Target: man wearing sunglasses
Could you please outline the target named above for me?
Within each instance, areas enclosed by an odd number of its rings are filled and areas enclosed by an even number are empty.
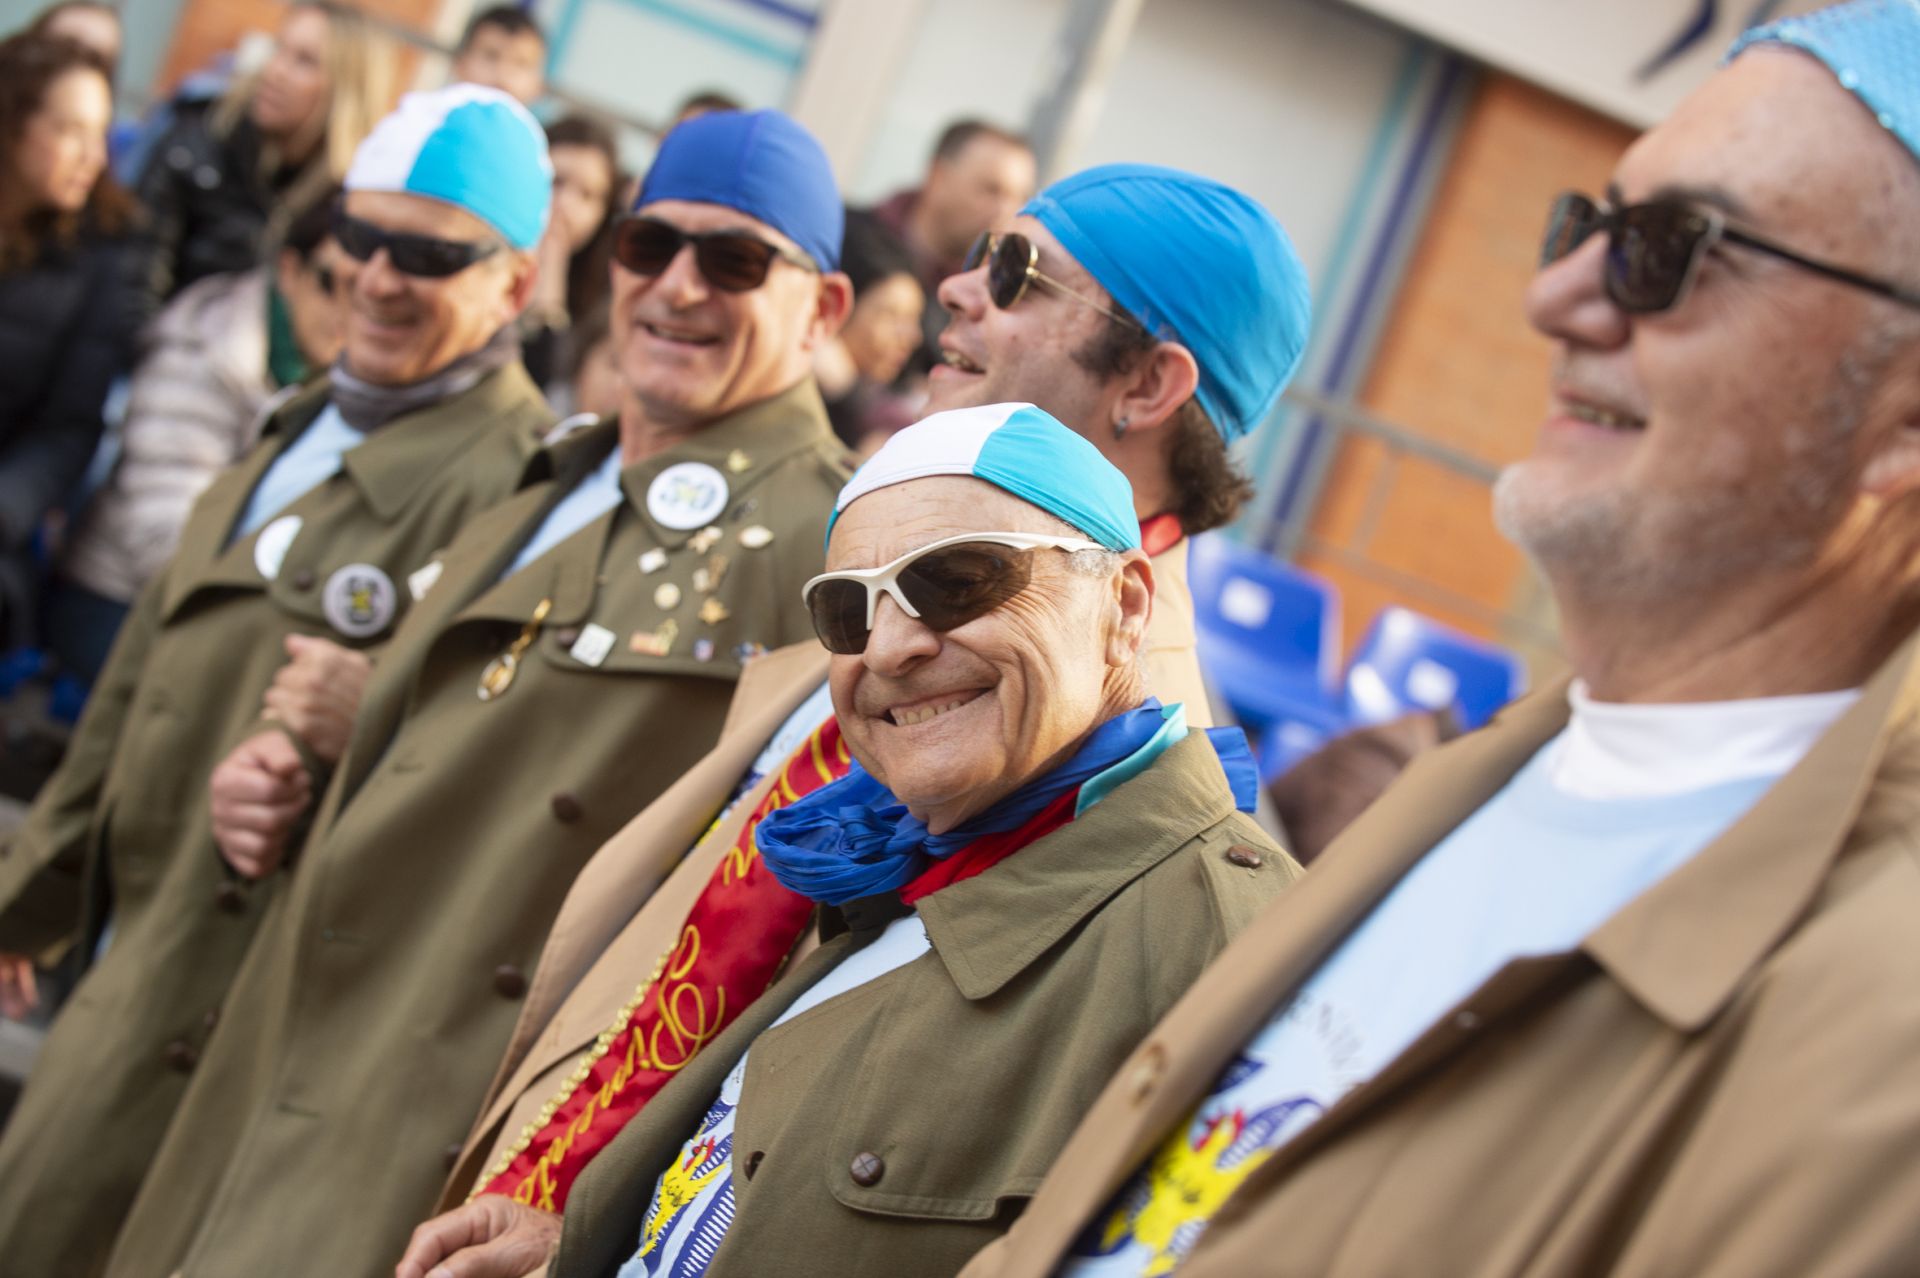
[[[1230,523],[1254,490],[1229,456],[1228,446],[1264,421],[1304,353],[1310,321],[1310,291],[1303,267],[1278,222],[1257,202],[1224,184],[1175,170],[1143,165],[1107,165],[1053,183],[1008,223],[979,237],[964,264],[938,291],[952,319],[939,340],[943,362],[931,373],[929,407],[936,410],[1003,401],[1034,402],[1086,437],[1128,477],[1159,587],[1148,642],[1149,685],[1163,700],[1184,702],[1197,718],[1207,705],[1195,648],[1192,599],[1186,585],[1187,537]]]
[[[621,238],[612,285],[612,330],[626,396],[618,415],[575,429],[535,460],[522,491],[478,520],[408,584],[420,601],[374,673],[332,787],[318,797],[277,927],[256,947],[120,1241],[110,1273],[264,1273],[287,1266],[330,1275],[389,1273],[413,1225],[428,1212],[538,972],[534,961],[571,881],[597,847],[713,746],[745,659],[812,633],[799,587],[820,568],[826,513],[848,470],[810,376],[812,351],[845,317],[850,287],[836,270],[843,208],[821,146],[789,117],[766,112],[713,114],[681,125],[664,141]],[[263,785],[243,742],[214,777],[215,838],[244,874],[271,876],[303,794],[283,799]]]
[[[1920,1272],[1920,878],[1914,855],[1920,588],[1920,252],[1920,5],[1859,0],[1749,32],[1726,66],[1624,155],[1604,200],[1565,199],[1554,208],[1527,315],[1556,348],[1550,408],[1533,455],[1503,475],[1494,500],[1501,527],[1533,556],[1554,590],[1575,675],[1414,765],[1214,966],[1116,1074],[1009,1237],[966,1269],[967,1278],[1377,1274],[1797,1276]]]
[[[193,507],[172,560],[144,590],[122,629],[62,768],[42,790],[28,824],[0,857],[0,982],[13,983],[29,956],[98,943],[111,915],[111,939],[57,1022],[0,1144],[2,1269],[53,1274],[96,1273],[208,1040],[231,981],[284,881],[246,882],[219,860],[204,790],[223,753],[272,718],[257,751],[292,793],[319,792],[341,742],[313,728],[315,712],[362,680],[369,650],[386,644],[411,600],[401,583],[477,513],[511,494],[553,416],[518,362],[513,321],[532,289],[531,249],[544,227],[551,171],[538,123],[504,94],[465,88],[411,96],[358,149],[346,181],[345,213],[379,243],[341,237],[340,285],[346,304],[343,354],[329,375],[273,411],[251,456],[217,478]],[[292,690],[278,684],[290,650],[335,652],[320,687]],[[441,258],[470,256],[471,266],[422,274],[400,244],[416,239],[442,245]]]

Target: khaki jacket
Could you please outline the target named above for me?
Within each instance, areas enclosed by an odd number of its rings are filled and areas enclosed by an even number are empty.
[[[1510,963],[1391,1063],[1255,1170],[1222,1207],[1179,1275],[1187,1278],[1257,1273],[1335,1278],[1470,1274],[1480,1278],[1809,1278],[1920,1273],[1920,945],[1920,721],[1920,643],[1909,641],[1797,767],[1721,838],[1604,923],[1574,952]],[[1422,757],[1210,971],[1114,1076],[1013,1233],[967,1268],[967,1278],[1050,1275],[1080,1229],[1208,1092],[1222,1067],[1419,858],[1488,799],[1566,723],[1564,685],[1509,708],[1489,728]]]
[[[575,876],[597,848],[709,751],[724,720],[744,650],[784,645],[812,632],[799,587],[822,566],[824,527],[847,470],[812,383],[802,383],[621,472],[625,500],[517,572],[500,577],[550,509],[619,445],[612,420],[567,436],[534,462],[534,482],[469,527],[447,552],[432,584],[382,662],[270,932],[255,950],[121,1236],[109,1273],[147,1276],[178,1266],[193,1278],[253,1277],[298,1258],[306,1273],[387,1273],[437,1194],[510,1036],[548,930]],[[725,477],[729,494],[712,516],[714,532],[672,529],[655,518],[651,481],[675,464],[706,465]],[[481,673],[525,636],[514,678],[503,694],[480,700]],[[671,646],[653,644],[671,620],[677,633]],[[610,632],[611,645],[593,649],[594,626]]]
[[[447,543],[473,514],[508,495],[553,417],[522,369],[513,364],[446,402],[390,422],[345,456],[342,471],[286,508],[303,522],[270,581],[257,561],[258,533],[227,541],[255,486],[288,443],[312,422],[326,402],[324,388],[302,394],[273,416],[267,444],[213,483],[185,527],[179,552],[130,614],[60,768],[41,790],[26,825],[0,855],[0,949],[46,951],[93,941],[110,897],[113,944],[61,1012],[0,1145],[0,1273],[84,1275],[97,1269],[111,1236],[160,1140],[280,879],[248,886],[227,871],[212,842],[206,788],[211,768],[256,725],[263,693],[284,661],[287,634],[322,635],[359,648],[383,643],[393,626],[357,638],[339,633],[327,618],[328,583],[349,565],[374,564],[393,582],[392,612],[405,612],[405,577]]]
[[[796,998],[857,948],[854,934],[831,934],[840,912],[825,912],[824,943],[689,1063],[584,1171],[570,1194],[562,1240],[550,1270],[558,1278],[608,1278],[633,1254],[661,1171],[676,1158],[736,1061],[751,1046],[735,1138],[735,1220],[706,1272],[714,1277],[754,1274],[888,1278],[905,1273],[951,1273],[1017,1215],[1104,1077],[1230,938],[1298,871],[1234,804],[1210,743],[1196,731],[1072,823],[1032,844],[996,870],[948,887],[917,904],[933,950],[776,1028],[767,1028]],[[850,1170],[876,1155],[885,1164],[877,1179]]]

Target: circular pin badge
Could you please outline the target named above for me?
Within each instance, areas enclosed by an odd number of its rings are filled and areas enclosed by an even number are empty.
[[[264,579],[271,581],[277,578],[289,550],[303,524],[302,516],[288,515],[274,520],[261,529],[255,541],[253,556],[256,567]]]
[[[351,638],[367,638],[382,632],[392,621],[397,611],[397,594],[391,578],[377,566],[360,563],[339,568],[327,579],[322,596],[322,608],[327,621],[341,634]]]
[[[682,462],[668,467],[655,476],[648,488],[647,509],[652,518],[668,529],[684,531],[700,528],[710,523],[725,508],[730,492],[726,478],[718,469],[704,463]]]

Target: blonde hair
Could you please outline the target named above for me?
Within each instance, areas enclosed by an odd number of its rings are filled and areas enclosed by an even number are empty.
[[[287,11],[310,10],[323,14],[328,23],[326,62],[329,85],[326,107],[305,123],[285,147],[263,146],[262,164],[277,168],[284,152],[309,155],[299,175],[291,182],[268,220],[270,238],[308,207],[341,184],[358,147],[379,120],[391,111],[397,94],[398,62],[392,42],[374,29],[364,12],[336,0],[294,0]],[[211,120],[215,131],[225,136],[245,117],[259,78],[257,71],[237,79],[216,107]]]

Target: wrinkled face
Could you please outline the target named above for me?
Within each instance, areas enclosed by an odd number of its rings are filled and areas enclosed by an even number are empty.
[[[586,246],[607,218],[614,174],[605,154],[596,147],[567,144],[553,147],[550,154],[554,170],[552,220],[566,239],[569,254],[576,253]]]
[[[850,748],[862,764],[937,831],[956,825],[1055,765],[1107,716],[1108,641],[1118,623],[1114,582],[1075,574],[1061,551],[1039,550],[1030,586],[1002,607],[943,634],[930,630],[883,595],[865,653],[831,659],[830,684],[836,714]],[[993,486],[965,477],[930,477],[877,490],[854,501],[835,523],[828,554],[828,571],[877,567],[914,548],[969,531],[1027,531],[1060,535],[1063,529],[1040,510]]]
[[[817,321],[821,284],[820,276],[783,259],[776,259],[760,288],[737,294],[712,287],[696,267],[692,245],[685,245],[663,273],[650,277],[613,266],[610,324],[623,381],[648,417],[662,423],[695,424],[713,420],[790,388],[808,373],[813,349],[822,335]],[[797,253],[797,246],[771,227],[739,211],[720,205],[660,199],[639,210],[688,232],[741,230]]]
[[[328,109],[330,90],[327,56],[330,23],[323,11],[309,7],[296,7],[288,13],[276,41],[274,51],[260,74],[249,109],[252,120],[261,133],[271,139],[286,139],[318,119]]]
[[[857,296],[851,315],[841,333],[841,339],[862,376],[881,385],[895,381],[922,341],[921,320],[926,295],[917,280],[909,274],[895,274],[875,282]]]
[[[484,344],[516,315],[525,298],[518,295],[516,269],[525,265],[524,256],[504,249],[452,276],[433,280],[397,271],[384,247],[364,264],[340,253],[339,283],[347,303],[345,357],[349,369],[364,380],[379,385],[402,385],[418,381]],[[346,213],[390,231],[461,241],[498,241],[498,234],[472,213],[441,201],[399,193],[355,191],[346,195]]]
[[[1011,310],[1001,310],[989,300],[988,269],[984,262],[973,271],[947,278],[938,288],[938,298],[952,316],[939,341],[943,361],[930,374],[927,413],[1004,402],[1033,402],[1078,432],[1089,437],[1101,415],[1102,383],[1072,358],[1110,322],[1097,311],[1051,289],[1032,283]],[[1022,214],[1000,228],[1026,235],[1039,249],[1038,270],[1088,298],[1112,304],[1105,291],[1036,219]]]
[[[1704,262],[1691,293],[1666,312],[1635,316],[1613,306],[1601,287],[1605,238],[1597,236],[1537,276],[1528,295],[1529,319],[1556,347],[1551,406],[1533,455],[1501,476],[1495,510],[1504,532],[1534,555],[1557,585],[1600,598],[1690,597],[1756,573],[1805,568],[1850,509],[1868,442],[1892,423],[1874,420],[1874,389],[1888,354],[1869,337],[1873,320],[1891,313],[1868,295],[1737,245],[1719,245]],[[1920,285],[1920,269],[1895,261],[1885,246],[1907,242],[1886,192],[1912,187],[1911,160],[1818,63],[1797,54],[1760,50],[1741,56],[1632,147],[1616,170],[1609,203],[1632,203],[1675,192],[1725,213],[1731,222],[1812,257]]]
[[[287,305],[295,342],[311,370],[329,367],[339,355],[344,339],[344,304],[340,296],[341,252],[330,236],[318,245],[304,263],[296,252],[282,250],[278,265],[276,284]]]
[[[451,80],[499,89],[528,106],[537,101],[544,91],[545,46],[540,37],[529,31],[511,33],[497,26],[489,25],[479,28],[455,59],[451,71]]]
[[[26,122],[15,149],[13,166],[20,182],[35,206],[73,213],[84,207],[107,162],[107,133],[111,120],[111,96],[106,80],[95,70],[74,67],[51,82],[39,109]]]
[[[117,67],[123,42],[121,24],[116,12],[108,8],[91,5],[77,5],[57,11],[48,21],[45,33],[77,42],[99,54],[109,67]]]
[[[981,232],[1006,222],[1033,195],[1036,179],[1035,157],[1024,147],[987,134],[973,138],[957,155],[934,163],[922,192],[926,218],[935,240],[934,248],[942,258],[959,258]]]

